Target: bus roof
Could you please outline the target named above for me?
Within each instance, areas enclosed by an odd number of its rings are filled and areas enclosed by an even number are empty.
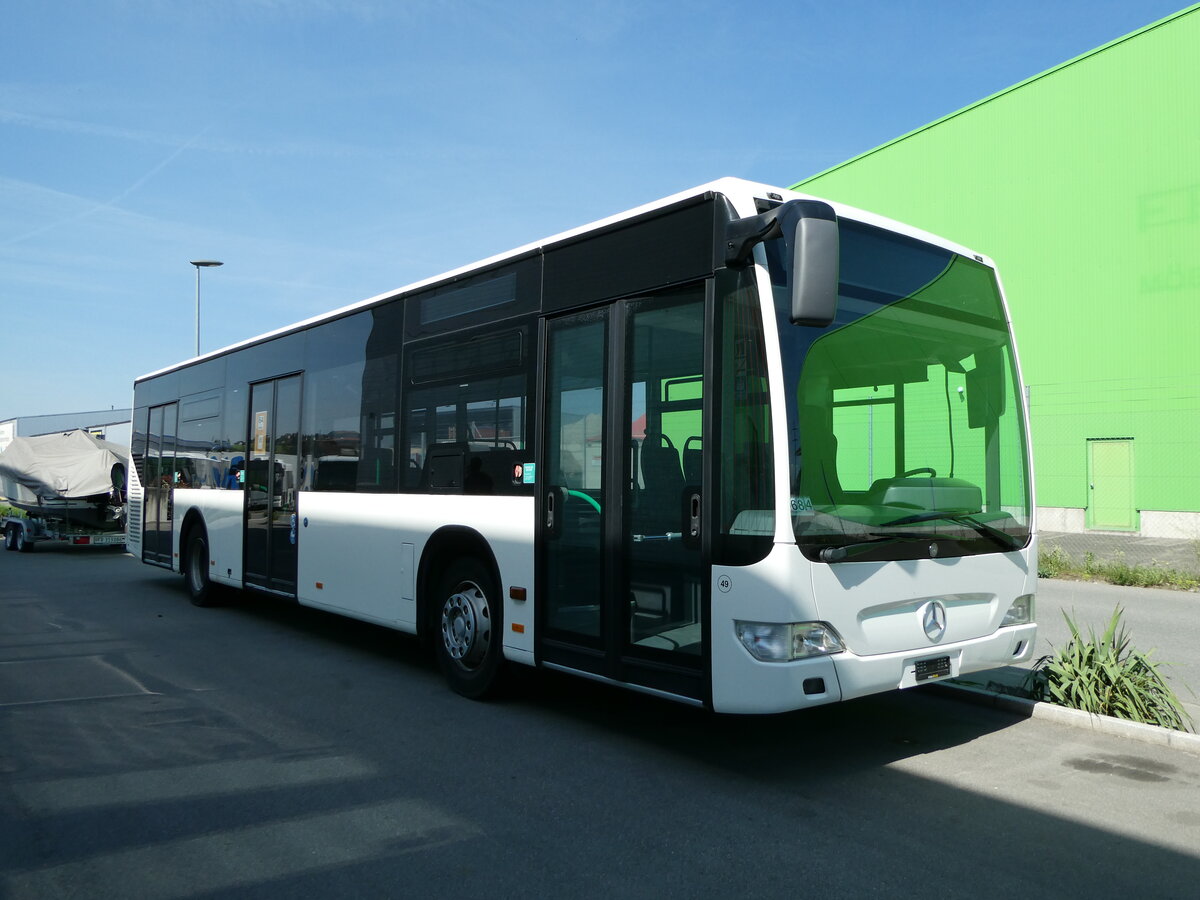
[[[753,206],[755,199],[820,199],[830,204],[839,216],[897,232],[975,259],[994,268],[991,260],[969,249],[938,236],[890,219],[847,205],[783,188],[732,177],[725,177],[571,229],[365,299],[243,340],[137,377],[134,384],[225,354],[381,304],[397,297],[412,293],[525,256],[535,254],[584,235],[694,199],[712,195],[720,195],[728,198],[740,215],[753,215],[756,211]]]

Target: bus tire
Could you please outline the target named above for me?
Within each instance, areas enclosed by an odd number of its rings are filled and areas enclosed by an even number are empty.
[[[196,528],[189,534],[184,570],[185,581],[192,604],[201,607],[216,605],[216,587],[209,579],[209,555],[206,534],[203,528]]]
[[[470,699],[482,699],[495,693],[499,685],[503,661],[502,644],[502,605],[498,587],[489,567],[474,557],[463,557],[450,564],[438,579],[432,611],[431,629],[439,666],[450,687],[457,693]]]

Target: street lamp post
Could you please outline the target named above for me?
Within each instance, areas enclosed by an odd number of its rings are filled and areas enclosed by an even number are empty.
[[[213,260],[194,260],[190,263],[196,267],[196,292],[195,315],[195,354],[198,358],[200,354],[200,274],[201,268],[222,266],[224,262]]]

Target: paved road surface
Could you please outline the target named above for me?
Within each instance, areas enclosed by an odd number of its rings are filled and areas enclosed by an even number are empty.
[[[1194,897],[1200,880],[1200,757],[909,691],[788,716],[723,718],[561,676],[523,677],[505,702],[475,703],[452,696],[414,642],[385,630],[262,599],[213,611],[190,607],[178,579],[114,553],[0,554],[0,895],[6,898],[587,897],[742,897],[917,896]]]

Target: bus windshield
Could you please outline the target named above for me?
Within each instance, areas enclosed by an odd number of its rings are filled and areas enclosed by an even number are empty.
[[[793,326],[788,319],[787,265],[776,240],[767,244],[782,346],[791,466],[791,515],[796,540],[807,557],[820,561],[914,559],[1012,551],[1028,544],[1031,520],[1027,445],[1012,342],[993,270],[980,262],[902,235],[845,219],[840,222],[841,257],[838,312],[834,323],[824,328]]]

